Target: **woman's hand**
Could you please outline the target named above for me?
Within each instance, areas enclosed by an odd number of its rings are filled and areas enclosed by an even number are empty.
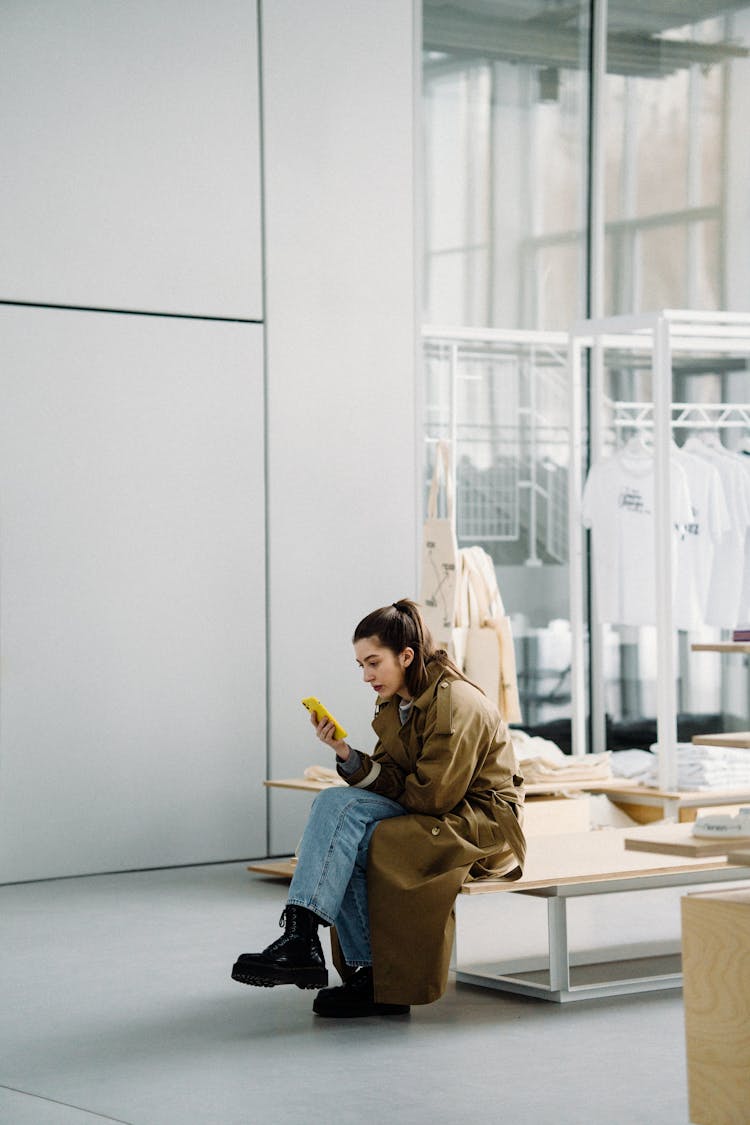
[[[350,749],[347,743],[334,737],[335,728],[335,724],[326,718],[318,721],[316,712],[311,712],[310,716],[310,720],[316,731],[317,738],[327,746],[334,750],[337,757],[342,761],[346,761],[350,754]]]

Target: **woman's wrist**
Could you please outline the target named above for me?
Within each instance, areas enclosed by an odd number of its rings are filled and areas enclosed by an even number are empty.
[[[351,754],[351,749],[346,742],[340,742],[335,748],[336,756],[343,762],[347,761]]]

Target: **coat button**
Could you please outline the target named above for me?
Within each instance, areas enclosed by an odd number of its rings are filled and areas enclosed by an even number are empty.
[[[434,826],[431,830],[432,835],[435,836],[439,835],[440,831],[440,827]]]

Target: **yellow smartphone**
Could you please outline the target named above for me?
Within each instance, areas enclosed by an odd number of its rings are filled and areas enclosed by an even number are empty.
[[[303,698],[302,703],[311,713],[315,713],[319,722],[324,718],[334,723],[335,728],[334,737],[338,740],[342,740],[346,737],[347,732],[338,722],[328,709],[314,696]]]

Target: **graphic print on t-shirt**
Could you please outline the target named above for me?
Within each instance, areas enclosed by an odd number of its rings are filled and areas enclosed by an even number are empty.
[[[675,524],[674,526],[676,531],[682,540],[689,536],[697,537],[700,533],[701,521],[699,510],[691,503],[691,521],[682,525]]]
[[[647,505],[640,490],[632,486],[630,486],[622,490],[619,499],[619,506],[626,509],[631,512],[636,512],[645,515],[651,515],[651,509]]]
[[[708,577],[703,618],[707,624],[727,628],[734,628],[738,621],[743,619],[743,575],[745,564],[745,534],[750,525],[750,476],[741,457],[721,448],[708,445],[696,436],[690,436],[681,449],[683,455],[689,454],[698,459],[700,469],[705,473],[711,465],[717,470],[725,499],[724,508],[728,517],[716,539]]]

